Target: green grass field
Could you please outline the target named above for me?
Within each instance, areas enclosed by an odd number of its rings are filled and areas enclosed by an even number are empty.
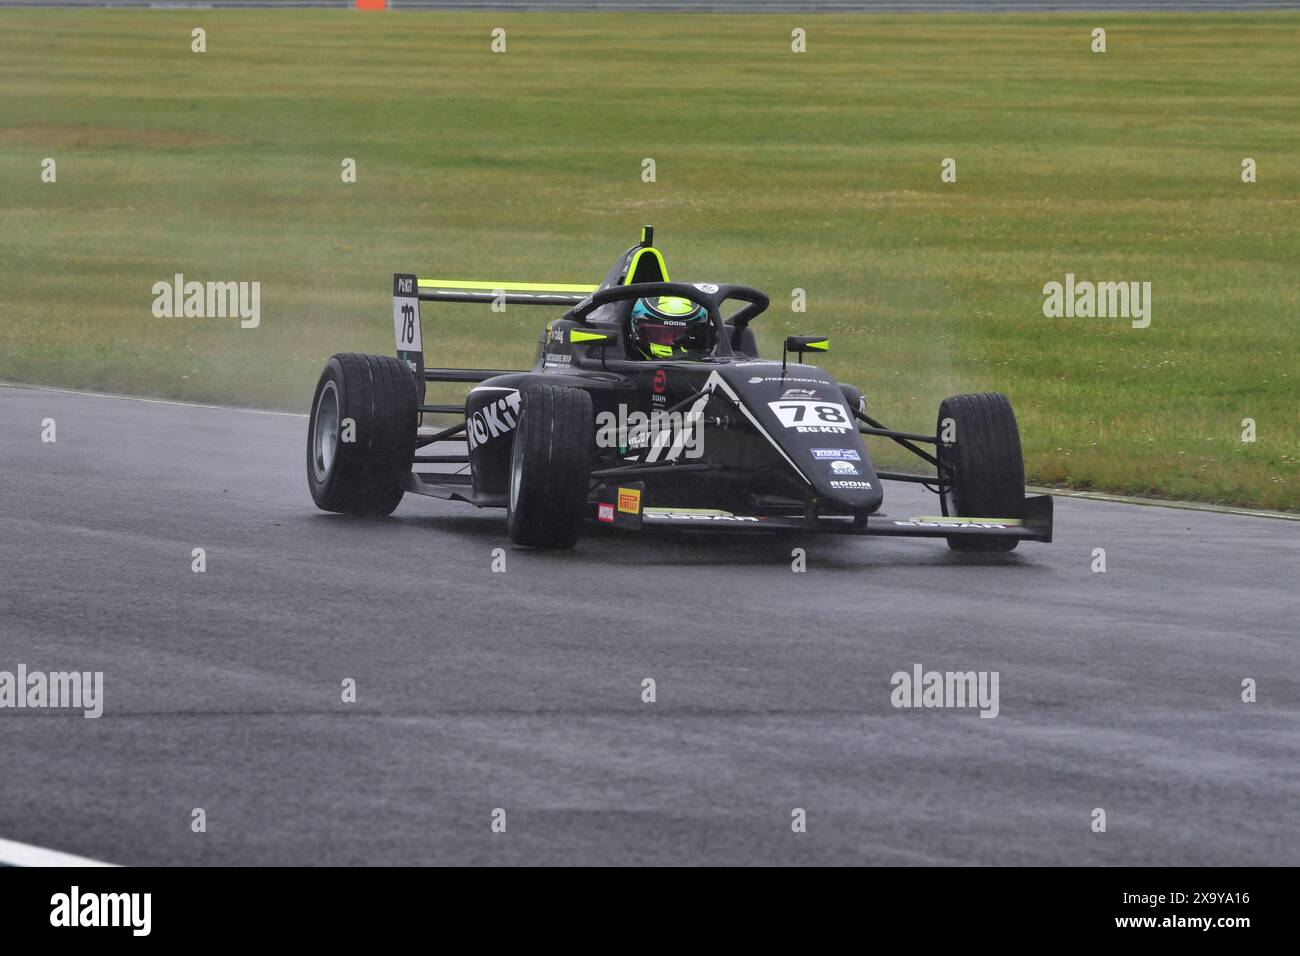
[[[1300,176],[1300,15],[786,16],[391,14],[315,11],[5,11],[0,17],[0,379],[305,411],[320,367],[333,351],[392,352],[390,274],[594,283],[647,222],[654,224],[674,278],[731,280],[765,288],[775,301],[758,334],[769,353],[785,333],[830,334],[832,372],[865,388],[874,415],[900,428],[927,431],[945,394],[991,389],[1008,392],[1018,411],[1030,477],[1042,483],[1278,508],[1299,508]],[[425,346],[431,363],[522,367],[550,310],[446,306],[425,311]],[[235,319],[154,319],[151,286],[180,272],[193,279],[261,281],[261,327],[242,331]],[[1126,319],[1045,319],[1042,286],[1069,273],[1088,280],[1152,282],[1152,325],[1134,330]],[[1108,53],[1090,52],[1092,27],[1108,28]],[[507,28],[508,53],[491,54],[489,32]],[[792,27],[808,30],[808,53],[790,52]],[[1242,157],[1258,161],[1258,183],[1241,182]],[[189,51],[194,26],[207,29],[207,53]],[[957,159],[957,183],[940,182],[942,158]],[[41,183],[42,158],[57,160],[57,183]],[[358,161],[355,185],[339,178],[345,156]],[[657,183],[641,182],[642,158],[656,159]],[[807,289],[807,314],[789,308],[794,288]],[[1244,417],[1256,420],[1257,442],[1240,441]]]

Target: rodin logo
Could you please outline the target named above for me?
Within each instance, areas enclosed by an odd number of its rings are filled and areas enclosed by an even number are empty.
[[[155,297],[152,309],[153,315],[158,318],[213,318],[240,317],[240,328],[257,328],[260,324],[260,282],[231,281],[225,282],[210,282],[185,281],[183,274],[176,273],[171,284],[164,280],[153,284],[152,292]]]
[[[103,672],[52,672],[28,671],[25,664],[18,664],[16,672],[0,671],[0,709],[50,708],[55,709],[82,709],[84,718],[92,719],[99,718],[103,712]]]
[[[1074,274],[1067,272],[1064,284],[1051,280],[1043,286],[1042,293],[1045,297],[1042,309],[1044,316],[1050,318],[1131,318],[1132,328],[1147,328],[1151,321],[1151,282],[1098,282],[1084,281],[1076,283]]]
[[[50,925],[56,927],[130,927],[134,936],[148,936],[151,931],[151,893],[81,893],[77,885],[73,885],[68,893],[56,893],[50,899],[51,906]]]
[[[980,708],[980,718],[996,718],[999,712],[999,687],[1000,673],[984,671],[954,672],[923,671],[921,664],[916,663],[911,673],[900,671],[891,676],[891,704],[896,708]]]

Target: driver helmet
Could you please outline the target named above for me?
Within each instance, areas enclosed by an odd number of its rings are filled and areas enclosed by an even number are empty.
[[[683,297],[664,296],[655,298],[643,298],[635,300],[629,313],[627,338],[632,354],[642,359],[668,359],[696,357],[709,353],[713,348],[714,331],[708,312],[703,306]]]

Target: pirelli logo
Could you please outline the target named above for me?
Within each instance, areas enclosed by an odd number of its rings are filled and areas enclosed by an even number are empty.
[[[623,513],[635,514],[639,514],[640,510],[641,492],[636,489],[619,488],[618,493],[618,510]]]

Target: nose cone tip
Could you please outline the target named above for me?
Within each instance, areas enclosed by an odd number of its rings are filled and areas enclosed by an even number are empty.
[[[879,509],[883,501],[883,491],[874,480],[870,489],[854,490],[828,490],[823,495],[824,511],[833,511],[841,509],[854,514],[871,513]]]

